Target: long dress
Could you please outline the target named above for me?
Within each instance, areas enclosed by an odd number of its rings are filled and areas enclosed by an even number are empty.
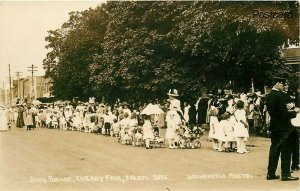
[[[26,126],[32,127],[34,125],[33,118],[33,114],[31,110],[26,110],[25,113],[24,118],[24,122]]]
[[[239,121],[244,120],[242,121],[247,122],[246,117],[246,113],[244,109],[239,109],[235,111],[234,115],[236,119],[237,122],[236,123],[234,126],[234,133],[233,133],[235,137],[249,137],[248,129],[246,128],[244,124]]]
[[[235,139],[233,133],[233,129],[232,124],[230,120],[223,120],[220,122],[222,127],[225,134],[224,135],[226,134],[227,135],[222,138],[224,138],[223,141],[226,142],[226,141],[230,142],[235,141]]]
[[[8,124],[7,111],[5,110],[0,110],[0,131],[7,131],[8,129]]]
[[[218,127],[217,127],[219,122],[217,117],[215,116],[211,116],[210,119],[210,127],[209,134],[209,138],[216,139],[218,139],[216,132]]]
[[[177,137],[176,133],[176,129],[178,129],[180,124],[181,124],[181,119],[179,115],[176,110],[172,109],[168,111],[166,115],[167,130],[166,133],[166,139],[176,139]]]
[[[208,105],[209,98],[207,97],[201,97],[201,98],[198,104],[198,124],[205,124],[206,122],[207,113]]]
[[[20,128],[24,126],[25,126],[24,119],[24,110],[21,108],[19,108],[17,112],[19,114],[17,116],[16,127],[20,127]]]

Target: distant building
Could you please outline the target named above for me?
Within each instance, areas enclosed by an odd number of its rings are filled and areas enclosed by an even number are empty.
[[[0,105],[3,106],[4,106],[6,102],[5,97],[5,90],[4,89],[0,89]]]
[[[33,84],[32,82],[32,78],[30,77],[28,77],[22,78],[13,83],[14,87],[14,98],[16,101],[18,97],[20,100],[24,100],[27,97],[31,97],[29,98],[36,99],[42,97],[52,97],[50,89],[52,85],[52,81],[50,78],[46,78],[43,76],[35,76],[33,79]]]
[[[282,51],[284,59],[284,63],[287,65],[297,65],[299,68],[300,60],[300,47],[295,46],[291,46],[293,47],[290,47],[282,49]]]

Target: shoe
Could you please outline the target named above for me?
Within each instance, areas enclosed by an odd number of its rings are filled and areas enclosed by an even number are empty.
[[[146,149],[151,149],[148,147],[146,147]]]
[[[269,180],[279,179],[281,177],[278,175],[267,175],[266,179]]]
[[[295,167],[292,167],[291,170],[294,171],[299,171],[299,166]]]
[[[289,177],[282,177],[282,181],[294,181],[299,180],[299,177],[287,176]]]

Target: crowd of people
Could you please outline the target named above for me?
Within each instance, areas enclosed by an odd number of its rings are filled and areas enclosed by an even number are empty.
[[[11,123],[15,123],[16,127],[20,128],[25,127],[29,130],[41,127],[52,129],[76,131],[101,134],[108,136],[117,137],[117,140],[124,145],[129,144],[136,146],[140,146],[144,145],[147,149],[151,149],[156,144],[165,145],[164,140],[166,140],[170,149],[181,148],[199,148],[201,145],[200,140],[203,130],[202,128],[208,125],[209,129],[208,137],[212,140],[212,149],[222,152],[235,152],[242,154],[250,152],[246,148],[246,143],[250,134],[271,136],[275,129],[272,130],[272,121],[269,112],[271,106],[267,107],[268,101],[268,96],[264,95],[259,91],[252,93],[230,94],[224,94],[221,90],[216,94],[204,94],[197,100],[184,101],[182,105],[179,99],[179,95],[177,89],[172,89],[167,93],[169,99],[160,101],[156,100],[141,104],[130,104],[118,100],[115,104],[111,105],[104,103],[97,103],[94,97],[90,98],[88,102],[80,102],[74,103],[67,101],[60,101],[45,105],[45,104],[20,103],[15,106],[8,109],[6,116],[8,122],[6,128],[8,130]],[[295,96],[284,93],[284,88],[282,91],[288,99],[284,102],[289,111],[295,106]],[[161,128],[166,128],[166,133],[164,137],[160,134]],[[145,108],[151,106],[152,111],[143,114]],[[274,179],[278,177],[273,174],[266,179]],[[294,169],[298,168],[299,160],[295,164]]]

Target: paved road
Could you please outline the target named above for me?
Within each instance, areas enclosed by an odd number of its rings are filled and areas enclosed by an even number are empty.
[[[147,150],[141,147],[124,146],[118,143],[115,138],[92,134],[67,131],[52,130],[41,128],[30,131],[23,129],[14,128],[9,132],[0,132],[0,139],[1,146],[0,155],[1,159],[0,172],[0,191],[17,190],[140,190],[156,190],[169,191],[186,190],[297,190],[300,182],[284,182],[277,180],[269,181],[265,180],[268,150],[270,143],[269,139],[253,137],[248,141],[247,145],[255,145],[255,147],[249,147],[250,153],[242,155],[234,153],[222,153],[211,150],[211,142],[207,141],[206,134],[201,138],[202,148],[195,150],[177,150],[162,148]],[[294,176],[300,175],[294,172]]]

